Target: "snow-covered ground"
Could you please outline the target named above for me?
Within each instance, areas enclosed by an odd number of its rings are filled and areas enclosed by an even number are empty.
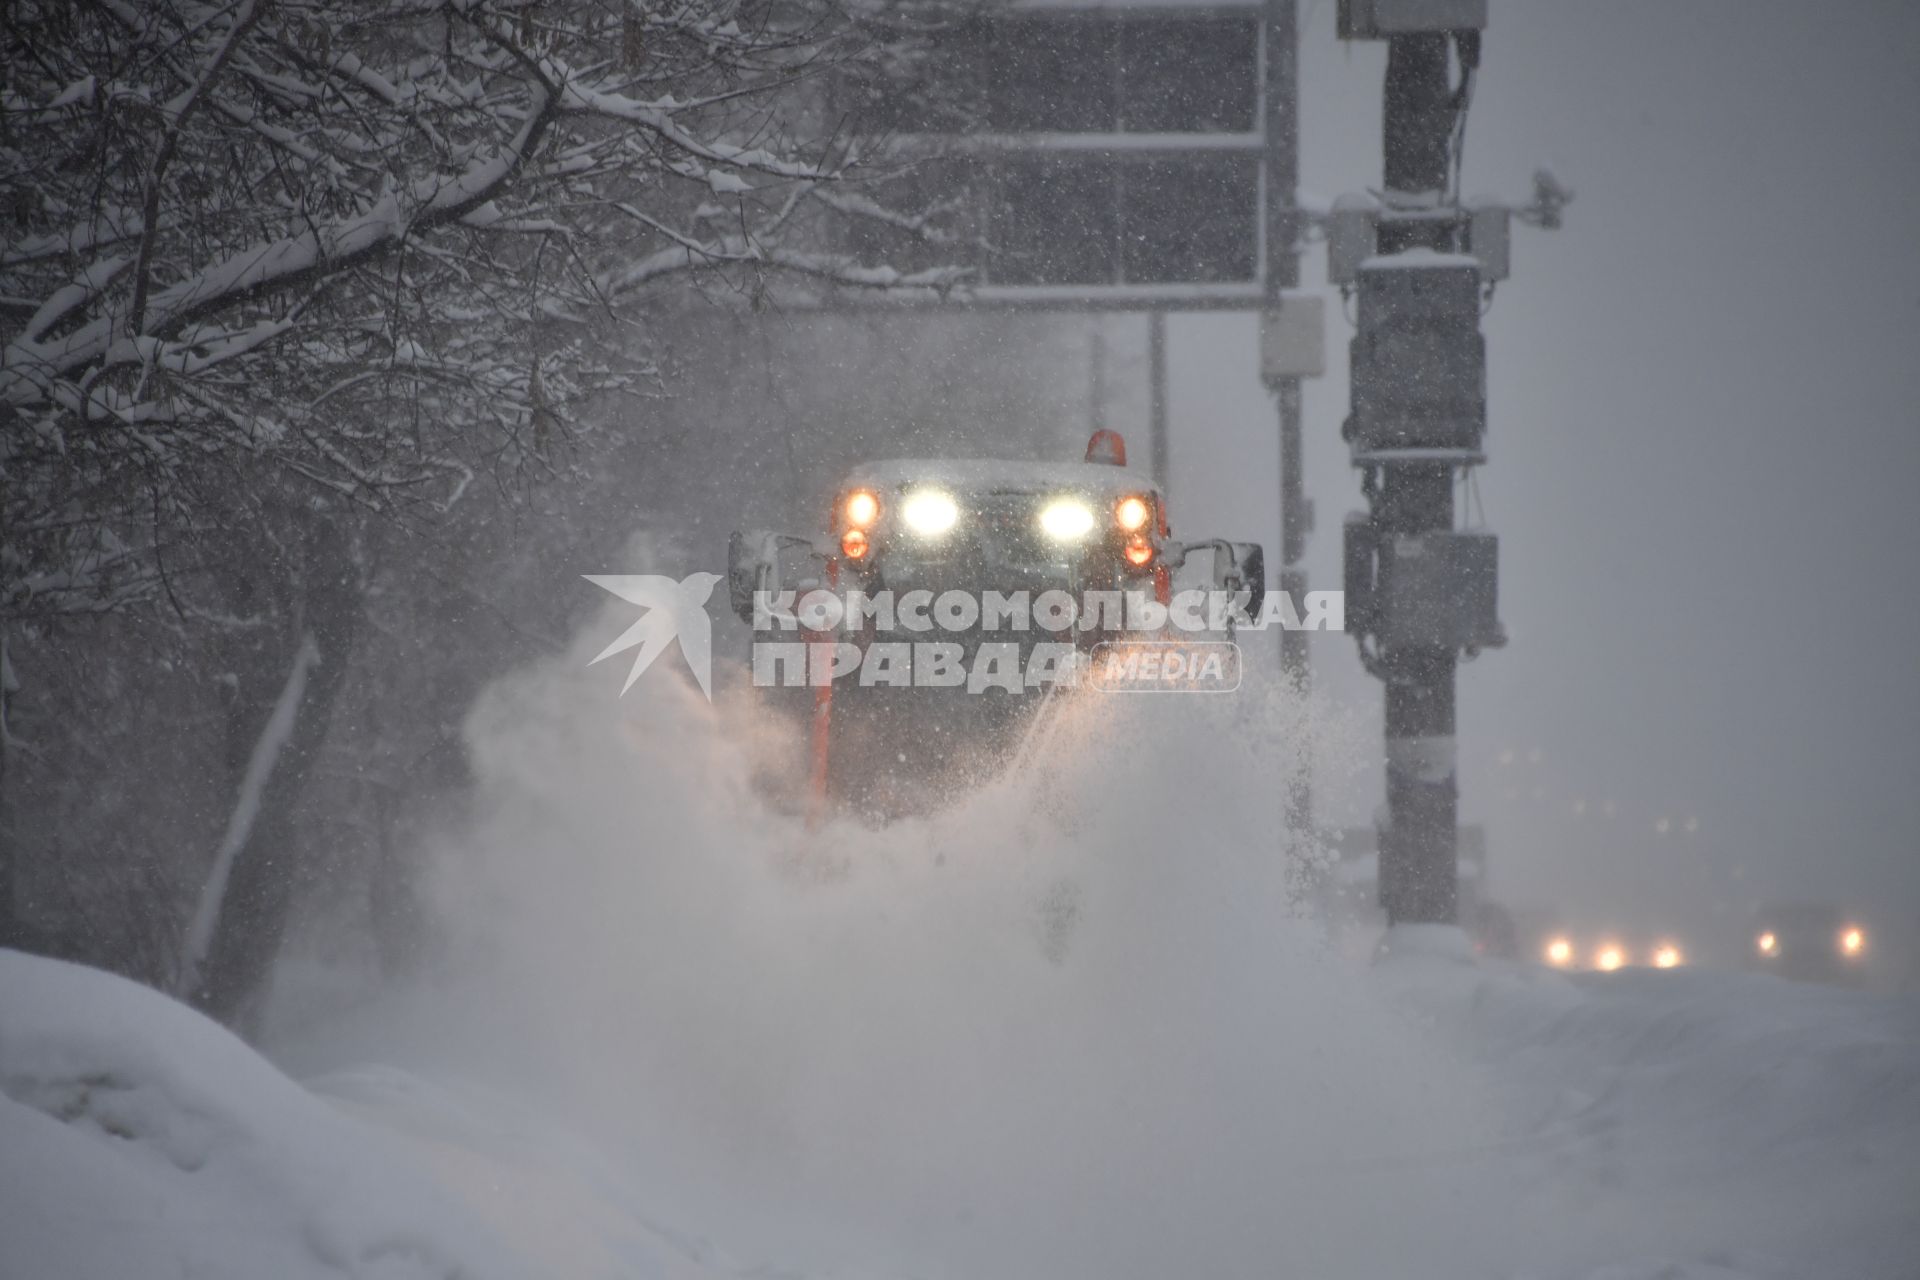
[[[0,1277],[531,1276],[1301,1277],[1864,1278],[1920,1276],[1920,1007],[1752,976],[1681,971],[1580,977],[1474,962],[1450,932],[1411,933],[1366,970],[1335,960],[1290,909],[1274,787],[1304,741],[1338,754],[1351,727],[1280,695],[1079,703],[1027,773],[978,792],[940,820],[808,834],[760,806],[749,783],[753,753],[790,747],[652,674],[620,703],[617,673],[584,669],[598,635],[567,660],[505,680],[474,715],[470,732],[487,805],[439,851],[431,901],[442,946],[421,979],[316,1010],[297,990],[283,991],[266,1058],[167,999],[96,972],[0,953]]]
[[[951,1254],[860,1265],[866,1233],[893,1234],[895,1202],[815,1235],[843,1256],[821,1274],[978,1275],[948,1258],[974,1256],[992,1274],[1188,1274],[1580,1276],[1618,1280],[1913,1276],[1920,1267],[1920,1021],[1913,1008],[1738,975],[1635,973],[1572,983],[1553,975],[1497,973],[1431,954],[1386,963],[1386,978],[1409,1015],[1432,1025],[1397,1048],[1425,1061],[1441,1039],[1481,1060],[1477,1097],[1501,1096],[1488,1130],[1435,1144],[1433,1124],[1414,1125],[1408,1145],[1377,1145],[1383,1125],[1326,1113],[1324,1097],[1277,1091],[1244,1125],[1257,1141],[1209,1127],[1189,1141],[1160,1127],[1197,1100],[1147,1096],[1101,1140],[1143,1159],[1134,1169],[1100,1164],[1092,1152],[1062,1152],[1040,1162],[1057,1185],[1036,1184],[1032,1165],[1004,1170],[1013,1197],[916,1171],[914,1135],[844,1134],[852,1146],[899,1135],[911,1144],[894,1162],[907,1186],[938,1189],[921,1221]],[[0,1273],[8,1277],[715,1276],[784,1272],[655,1220],[645,1174],[553,1115],[472,1085],[373,1066],[296,1083],[220,1029],[159,995],[96,971],[0,952]],[[1344,1151],[1284,1144],[1262,1159],[1256,1143],[1348,1125],[1357,1139]],[[1034,1258],[994,1257],[996,1238],[1011,1226],[1026,1234]],[[1453,1067],[1443,1054],[1428,1103],[1450,1111]],[[978,1135],[988,1149],[1045,1142],[1047,1135],[1004,1131]],[[1097,1239],[1107,1212],[1113,1237],[1156,1255],[1131,1261]],[[1101,1105],[1062,1087],[1050,1100],[1064,1112]],[[819,1151],[815,1171],[830,1178],[840,1155]],[[796,1187],[795,1207],[830,1197]],[[1379,1100],[1389,1113],[1411,1105],[1405,1094]],[[1383,1063],[1347,1064],[1376,1079]]]

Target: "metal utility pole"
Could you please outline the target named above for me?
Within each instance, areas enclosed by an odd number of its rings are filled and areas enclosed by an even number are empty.
[[[1298,294],[1298,246],[1301,221],[1296,201],[1298,163],[1297,20],[1295,0],[1266,0],[1263,13],[1265,86],[1262,127],[1264,137],[1262,379],[1277,401],[1280,441],[1281,554],[1277,586],[1300,608],[1309,582],[1303,560],[1313,524],[1313,507],[1304,492],[1301,397],[1301,380],[1324,372],[1324,322],[1319,297]],[[1304,630],[1280,631],[1281,670],[1303,693],[1310,685],[1308,635]],[[1288,828],[1305,832],[1313,821],[1308,767],[1290,785],[1286,801]]]
[[[1168,427],[1168,387],[1166,314],[1163,309],[1156,308],[1148,313],[1149,445],[1150,473],[1166,494],[1170,489],[1170,469]]]
[[[1370,510],[1346,525],[1344,547],[1348,622],[1369,671],[1385,683],[1386,818],[1378,834],[1380,899],[1391,923],[1455,922],[1458,910],[1455,679],[1459,655],[1505,642],[1497,616],[1497,544],[1493,534],[1456,529],[1454,494],[1460,476],[1485,460],[1485,349],[1479,322],[1484,294],[1507,270],[1508,209],[1462,206],[1457,191],[1459,148],[1486,16],[1485,0],[1343,0],[1339,13],[1341,37],[1387,41],[1383,121],[1384,191],[1380,199],[1347,196],[1336,206],[1329,228],[1329,279],[1358,298],[1351,354],[1353,408],[1343,428]]]
[[[1087,428],[1088,434],[1107,426],[1106,391],[1105,380],[1106,350],[1105,333],[1096,317],[1091,330],[1089,360],[1089,420]]]
[[[1311,507],[1303,492],[1300,378],[1318,373],[1319,341],[1300,342],[1301,334],[1284,335],[1291,305],[1297,312],[1303,301],[1287,295],[1298,286],[1297,138],[1297,39],[1295,5],[1289,0],[1269,0],[1265,12],[1265,62],[1268,90],[1264,98],[1265,174],[1265,319],[1263,327],[1263,379],[1278,401],[1282,532],[1280,587],[1299,604],[1308,583],[1302,562],[1312,524]],[[1305,631],[1282,632],[1282,669],[1304,686],[1309,676]],[[1321,319],[1316,305],[1306,321],[1317,339]],[[1308,362],[1304,369],[1298,358],[1303,352]]]

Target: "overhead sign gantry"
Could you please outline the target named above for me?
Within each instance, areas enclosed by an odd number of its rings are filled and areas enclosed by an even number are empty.
[[[1296,280],[1294,17],[1292,1],[1025,4],[995,10],[932,37],[923,65],[942,82],[939,93],[888,92],[863,113],[862,128],[896,137],[904,153],[927,156],[903,182],[912,188],[906,207],[955,207],[970,304],[1076,309],[1261,309]],[[954,245],[915,246],[906,235],[882,249],[891,261],[954,261]]]

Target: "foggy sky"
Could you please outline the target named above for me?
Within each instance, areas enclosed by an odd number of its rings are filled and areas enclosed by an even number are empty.
[[[1920,446],[1920,256],[1914,233],[1920,182],[1920,8],[1892,4],[1495,2],[1466,142],[1466,191],[1523,200],[1541,163],[1578,192],[1561,233],[1516,227],[1515,266],[1489,313],[1490,463],[1478,476],[1489,525],[1502,536],[1502,610],[1513,644],[1461,669],[1462,820],[1489,824],[1497,887],[1516,900],[1665,901],[1733,916],[1770,897],[1812,893],[1920,921],[1920,672],[1914,498]],[[1253,322],[1244,316],[1183,316],[1171,329],[1174,512],[1219,511],[1208,522],[1278,540],[1273,413],[1256,380]],[[1302,191],[1309,200],[1378,184],[1381,46],[1337,42],[1331,2],[1301,5]],[[1320,510],[1309,563],[1316,586],[1338,586],[1339,521],[1362,503],[1337,430],[1347,402],[1346,323],[1332,311],[1328,375],[1306,387],[1307,485]],[[1379,693],[1343,636],[1315,640],[1317,679],[1377,724]],[[1367,822],[1376,781],[1323,797],[1329,822]],[[1303,283],[1323,282],[1323,254],[1307,254]]]

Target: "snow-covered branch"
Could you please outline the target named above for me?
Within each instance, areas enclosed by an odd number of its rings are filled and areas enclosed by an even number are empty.
[[[307,494],[382,508],[443,509],[484,470],[540,471],[539,450],[588,398],[638,377],[603,323],[608,311],[696,273],[797,276],[838,286],[947,288],[959,273],[920,259],[904,270],[860,257],[832,228],[838,220],[870,221],[929,246],[947,243],[942,212],[888,208],[847,184],[865,172],[823,97],[837,70],[877,55],[871,29],[833,0],[689,0],[669,6],[575,0],[461,0],[366,7],[355,0],[17,0],[5,33],[10,81],[0,92],[0,160],[20,196],[0,246],[0,493],[0,609],[94,609],[140,575],[101,567],[63,528],[110,528],[133,561],[220,525],[233,504],[261,499],[232,485],[235,467]]]

